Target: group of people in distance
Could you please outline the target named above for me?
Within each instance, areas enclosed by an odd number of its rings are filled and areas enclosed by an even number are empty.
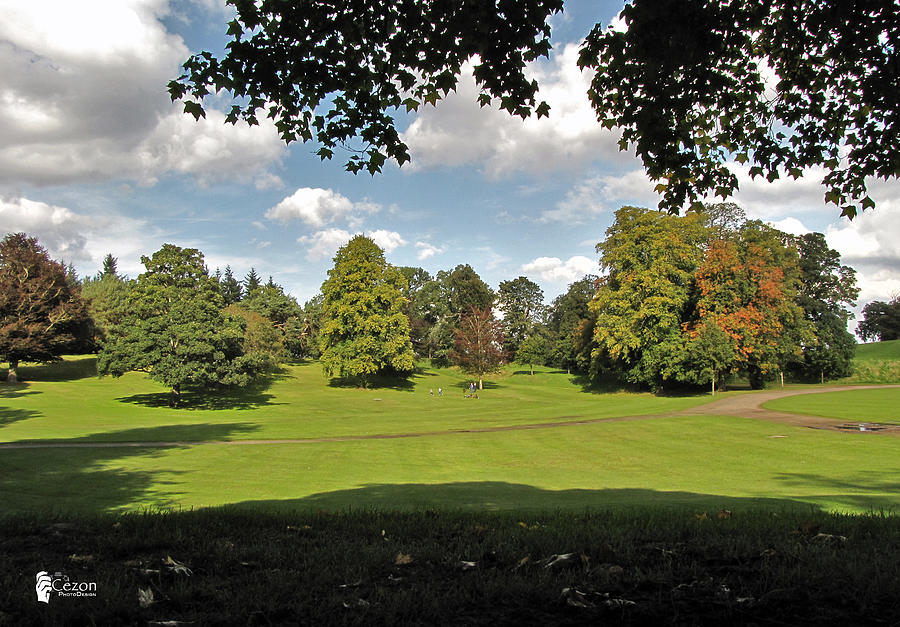
[[[477,387],[475,382],[470,382],[466,392],[464,394],[464,398],[478,398]],[[443,390],[440,386],[437,390],[437,396],[443,396]],[[433,388],[430,388],[428,393],[432,396],[436,396]]]

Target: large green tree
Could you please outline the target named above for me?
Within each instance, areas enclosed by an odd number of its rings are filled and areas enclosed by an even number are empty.
[[[829,248],[822,233],[813,232],[796,237],[793,243],[799,253],[800,280],[798,288],[797,303],[801,307],[816,339],[803,347],[802,360],[794,364],[794,369],[806,379],[816,378],[820,380],[843,377],[851,374],[851,362],[855,353],[856,341],[846,328],[852,316],[850,308],[854,307],[858,292],[855,269],[841,264],[840,254],[836,250]]]
[[[7,234],[0,243],[0,355],[9,365],[7,381],[13,383],[17,381],[18,362],[25,360],[43,362],[53,361],[90,333],[90,321],[86,304],[81,298],[79,287],[68,280],[64,266],[52,260],[36,238],[29,237],[24,233]]]
[[[357,235],[339,250],[334,258],[334,264],[322,286],[322,325],[320,336],[324,371],[328,376],[357,377],[364,388],[372,375],[385,372],[408,374],[414,369],[414,360],[403,294],[406,282],[402,274],[386,262],[381,248],[368,237]]]
[[[510,359],[515,359],[520,345],[531,333],[533,328],[542,321],[545,308],[543,301],[543,291],[537,284],[524,276],[520,276],[515,279],[500,282],[497,294],[497,306],[503,313],[503,326],[505,342],[505,349]]]
[[[581,369],[590,359],[578,358],[584,347],[582,343],[583,326],[588,325],[593,316],[589,309],[589,303],[595,295],[598,277],[589,275],[569,285],[567,291],[554,299],[549,309],[548,320],[549,343],[548,350],[549,361],[551,365],[571,371],[573,369]]]
[[[635,207],[623,207],[616,212],[615,222],[606,230],[606,239],[596,247],[601,256],[600,266],[608,273],[599,282],[597,294],[590,304],[590,310],[597,317],[594,332],[593,371],[611,369],[626,381],[656,388],[674,376],[669,374],[673,364],[683,360],[684,345],[682,326],[692,312],[692,282],[694,273],[700,265],[705,231],[702,216],[693,213],[683,218]]]
[[[726,197],[735,191],[739,181],[727,162],[733,158],[750,165],[749,174],[773,180],[784,175],[799,177],[809,168],[825,169],[825,198],[851,217],[874,204],[867,194],[866,177],[890,178],[900,175],[900,124],[895,113],[900,107],[900,21],[895,0],[815,0],[631,0],[622,11],[626,29],[609,29],[599,22],[584,41],[578,65],[595,73],[588,96],[601,125],[622,130],[621,149],[633,148],[663,195],[661,205],[674,213],[712,194]],[[350,145],[347,170],[378,172],[388,158],[402,164],[411,158],[391,113],[434,103],[456,87],[463,63],[473,58],[481,105],[493,102],[516,116],[548,115],[550,106],[538,100],[538,84],[526,75],[526,63],[549,53],[550,18],[563,8],[563,0],[469,0],[456,2],[357,0],[308,0],[301,2],[229,0],[238,9],[228,28],[227,53],[221,58],[204,51],[185,62],[183,74],[168,85],[172,99],[183,99],[185,112],[204,117],[204,97],[225,90],[234,100],[226,120],[256,123],[260,114],[272,118],[284,141],[317,141],[321,159],[331,158],[338,146]]]
[[[865,305],[862,312],[863,318],[858,325],[857,333],[864,342],[875,341],[884,341],[900,339],[900,295],[894,297],[889,301],[873,301]]]
[[[243,330],[238,320],[224,316],[222,310],[223,302],[216,279],[208,274],[202,253],[195,249],[186,249],[170,244],[166,244],[151,256],[140,258],[147,270],[138,277],[126,298],[126,313],[121,324],[110,333],[98,360],[98,372],[119,377],[127,371],[146,371],[152,379],[172,388],[172,405],[178,405],[183,386],[246,385],[257,374],[260,364],[243,354]]]

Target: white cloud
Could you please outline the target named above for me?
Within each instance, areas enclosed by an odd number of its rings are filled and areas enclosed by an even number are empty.
[[[331,228],[326,230],[317,232],[310,236],[301,236],[297,241],[302,244],[306,245],[308,248],[306,258],[311,261],[317,261],[334,255],[339,248],[348,242],[354,236],[346,230],[335,228]]]
[[[537,274],[542,280],[564,283],[570,283],[592,273],[597,273],[598,262],[583,256],[574,256],[564,262],[558,257],[539,257],[521,267],[523,272]]]
[[[314,188],[300,188],[290,196],[284,199],[265,213],[265,217],[271,220],[289,221],[293,219],[298,219],[311,226],[318,227],[341,220],[345,220],[352,226],[358,226],[364,220],[360,214],[372,214],[380,211],[381,206],[375,203],[365,202],[354,203],[344,196],[330,189]]]
[[[0,24],[0,112],[0,183],[49,185],[124,177],[149,185],[168,172],[189,174],[203,181],[265,177],[267,168],[287,154],[270,120],[266,120],[257,127],[225,125],[223,113],[209,108],[206,119],[196,123],[169,100],[166,85],[190,53],[180,36],[168,32],[160,19],[170,14],[167,0],[96,0],[92,2],[3,2]]]
[[[148,241],[159,237],[159,233],[147,225],[144,221],[118,216],[99,214],[88,215],[75,212],[68,208],[19,197],[15,198],[0,199],[0,221],[3,233],[23,232],[37,239],[48,251],[52,258],[74,263],[82,273],[91,274],[98,270],[102,259],[108,252],[119,258],[119,272],[135,275],[144,269],[139,262],[140,255],[146,253]]]
[[[361,233],[352,233],[346,230],[337,228],[330,228],[325,230],[319,231],[310,236],[302,236],[296,241],[308,247],[306,258],[311,261],[317,261],[334,255],[340,247],[349,242],[351,238]],[[388,253],[407,243],[397,232],[383,230],[377,230],[365,234]]]
[[[414,244],[417,250],[417,258],[421,261],[443,253],[446,249],[443,247],[437,247],[427,242],[419,241]]]
[[[370,238],[387,253],[389,253],[402,246],[404,246],[407,242],[396,232],[381,229],[366,233],[366,235]]]
[[[422,108],[403,136],[412,154],[411,170],[443,166],[480,165],[489,176],[496,177],[515,171],[544,172],[550,169],[577,169],[599,157],[610,158],[618,154],[618,134],[601,128],[586,96],[591,77],[590,71],[583,72],[577,68],[578,44],[567,44],[561,53],[553,54],[550,61],[529,64],[528,70],[541,86],[538,98],[545,100],[552,106],[549,118],[523,120],[495,107],[479,107],[477,100],[478,92],[472,74],[472,62],[464,66],[457,91],[447,96],[434,108]]]
[[[654,190],[654,186],[643,170],[639,169],[627,172],[621,175],[596,175],[589,177],[569,191],[564,199],[558,203],[554,209],[542,212],[540,222],[557,222],[580,223],[588,222],[602,213],[614,211],[621,206],[627,204],[655,208],[660,199]]]
[[[775,228],[786,233],[794,235],[803,235],[811,231],[799,220],[793,217],[788,217],[781,220],[772,221],[768,222]]]

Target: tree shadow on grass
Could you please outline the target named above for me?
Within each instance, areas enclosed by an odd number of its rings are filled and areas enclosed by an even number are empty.
[[[272,382],[288,378],[283,374],[276,374],[262,381],[243,388],[223,388],[219,389],[187,388],[182,391],[177,409],[184,410],[251,410],[266,406],[283,405],[284,403],[273,402],[274,395],[266,392]],[[135,404],[153,408],[171,408],[172,391],[159,392],[138,394],[116,398],[118,402]]]
[[[188,472],[167,470],[131,470],[138,458],[162,458],[174,449],[189,449],[192,443],[139,446],[116,445],[97,447],[63,448],[0,448],[0,492],[3,496],[2,514],[38,512],[62,515],[69,513],[92,513],[177,507],[182,494],[175,486],[189,481]],[[67,444],[91,444],[112,440],[123,442],[158,441],[172,442],[190,437],[200,441],[225,440],[238,433],[246,433],[259,427],[251,423],[168,425],[162,427],[126,430],[66,440]],[[154,467],[165,468],[165,464],[159,461]],[[47,440],[42,442],[52,444],[62,441]]]
[[[329,387],[336,388],[349,388],[379,390],[380,389],[389,389],[401,391],[413,391],[415,387],[415,383],[414,379],[430,376],[416,371],[408,377],[396,375],[372,375],[367,377],[364,387],[362,378],[358,377],[335,377],[330,379],[328,383]]]
[[[840,498],[842,502],[851,504],[858,508],[885,509],[900,513],[900,467],[890,472],[867,471],[850,478],[801,473],[784,473],[776,475],[776,479],[789,486],[818,486],[828,491],[821,498],[826,498],[836,490],[842,492]]]
[[[0,428],[7,426],[20,421],[39,417],[43,415],[41,412],[25,409],[16,409],[5,407],[0,407]]]
[[[58,382],[97,377],[96,356],[85,356],[42,364],[36,364],[20,365],[17,371],[20,381],[35,381]]]
[[[0,383],[0,398],[18,398],[23,396],[27,396],[41,394],[42,392],[29,389],[29,384],[20,382],[15,384]]]
[[[234,508],[269,511],[345,511],[349,510],[408,511],[436,510],[463,511],[583,511],[587,509],[643,508],[672,508],[712,512],[752,508],[756,509],[817,508],[799,499],[783,498],[743,498],[687,492],[667,492],[648,489],[582,489],[548,490],[528,485],[493,481],[432,484],[368,484],[359,488],[314,494],[303,498],[279,500],[245,501],[228,506]]]

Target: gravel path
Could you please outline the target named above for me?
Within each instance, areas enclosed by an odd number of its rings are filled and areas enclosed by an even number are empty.
[[[774,411],[763,408],[763,404],[771,400],[789,396],[873,388],[896,387],[900,385],[855,385],[797,389],[771,390],[734,395],[699,406],[669,413],[605,418],[592,418],[573,416],[568,420],[543,423],[478,428],[402,433],[291,439],[248,439],[225,441],[168,441],[100,442],[44,441],[0,443],[0,450],[14,449],[83,448],[117,448],[124,447],[165,448],[204,445],[224,445],[231,446],[273,444],[298,444],[395,439],[457,435],[471,433],[486,433],[558,428],[607,422],[620,422],[656,419],[682,415],[725,415],[748,419],[761,420],[793,426],[861,434],[900,435],[900,425],[882,425],[877,429],[867,428],[864,432],[860,430],[858,422],[842,422],[836,419]]]

